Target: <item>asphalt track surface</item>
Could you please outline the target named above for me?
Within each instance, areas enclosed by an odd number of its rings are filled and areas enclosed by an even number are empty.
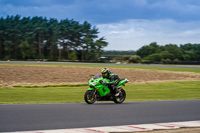
[[[20,63],[24,64],[22,63],[33,64],[51,64],[66,65],[92,65],[101,66],[99,67],[104,66],[102,67],[107,66],[107,67],[112,66],[134,66],[138,67],[136,66],[141,67],[139,66],[144,67],[153,67],[168,68],[180,68],[195,69],[200,69],[200,65],[163,65],[151,64],[147,65],[143,64],[123,64],[107,63],[85,63],[81,62],[83,63],[79,62],[52,62],[46,61],[48,62],[42,61],[39,62],[35,61],[9,61],[11,62],[5,61],[0,61],[0,63]]]
[[[11,104],[13,105],[5,104],[0,104],[0,132],[22,131],[39,130],[61,129],[74,128],[94,127],[105,126],[127,125],[136,124],[142,124],[155,123],[168,122],[189,121],[200,120],[200,100],[181,100],[179,101],[150,101],[130,102],[126,102],[122,104],[115,104],[112,102],[96,103],[92,105],[89,105],[85,103],[74,103],[52,104]]]

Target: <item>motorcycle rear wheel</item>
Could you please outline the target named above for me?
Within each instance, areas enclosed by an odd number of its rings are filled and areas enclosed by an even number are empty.
[[[121,89],[120,92],[119,96],[115,97],[114,96],[114,101],[116,104],[120,104],[123,103],[126,97],[126,93],[124,89],[123,88],[119,88]]]
[[[91,104],[95,103],[96,99],[94,94],[91,93],[94,91],[88,90],[85,92],[84,99],[87,104]]]

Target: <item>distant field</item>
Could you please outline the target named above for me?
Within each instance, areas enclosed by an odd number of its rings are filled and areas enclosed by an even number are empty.
[[[18,85],[19,86],[29,85],[34,86],[40,86],[68,84],[87,84],[89,79],[90,79],[95,75],[101,73],[101,68],[95,67],[85,67],[65,66],[35,65],[0,65],[0,86],[9,87]],[[159,82],[176,81],[200,81],[200,73],[182,72],[161,71],[153,70],[142,69],[122,68],[115,68],[111,67],[110,70],[115,73],[121,78],[125,78],[129,79],[131,83],[155,83]]]
[[[84,94],[88,87],[86,86],[79,86],[71,87],[67,86],[69,87],[24,87],[4,88],[0,88],[0,104],[7,104],[28,103],[57,103],[78,102],[84,102],[83,98]],[[138,84],[129,84],[123,88],[126,90],[127,96],[126,101],[140,101],[161,100],[173,100],[194,99],[200,99],[200,81],[189,81],[185,82],[170,82],[160,83]]]

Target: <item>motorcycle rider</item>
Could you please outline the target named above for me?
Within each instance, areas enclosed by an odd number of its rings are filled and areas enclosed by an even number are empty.
[[[102,77],[110,80],[110,83],[104,83],[101,79],[100,83],[106,86],[108,86],[108,87],[111,91],[112,92],[116,95],[114,96],[118,96],[119,95],[119,91],[117,87],[116,87],[118,84],[120,80],[120,79],[117,74],[112,73],[106,66],[105,68],[101,69]]]

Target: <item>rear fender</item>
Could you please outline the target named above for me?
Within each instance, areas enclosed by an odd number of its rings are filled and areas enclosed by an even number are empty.
[[[128,80],[129,79],[125,79],[121,81],[120,81],[118,85],[116,86],[118,87],[125,84]]]

